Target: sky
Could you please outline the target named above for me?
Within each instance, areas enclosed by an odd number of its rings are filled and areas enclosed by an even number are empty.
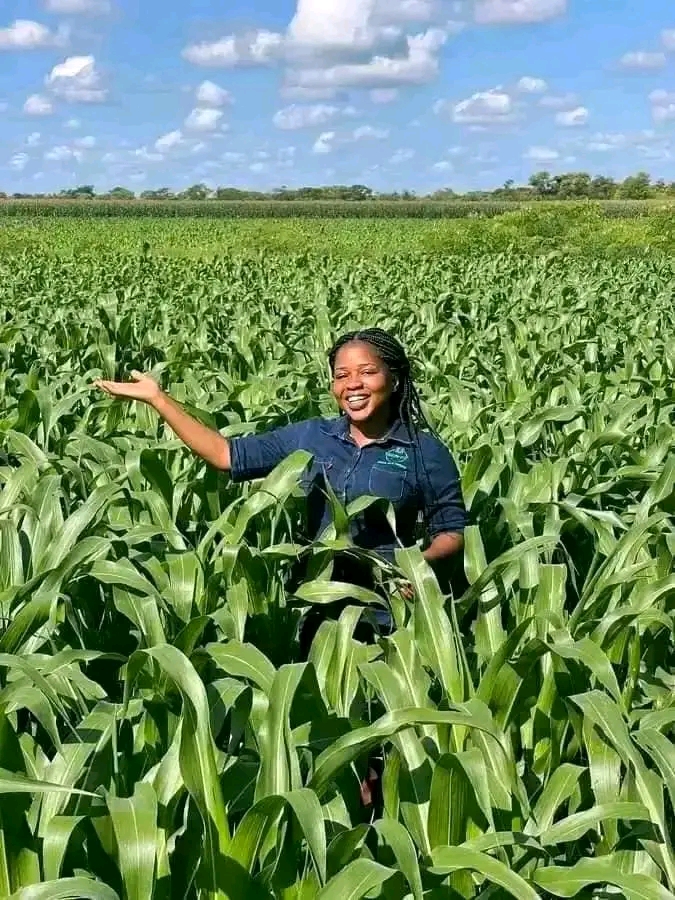
[[[226,4],[211,0],[0,0],[0,191],[39,193],[90,183],[100,192],[121,184],[137,191],[167,186],[176,191],[196,183],[266,190],[284,186],[364,183],[378,191],[494,188],[510,180],[523,184],[534,171],[587,171],[621,178],[644,169],[654,177],[675,180],[675,7],[661,0],[493,0],[231,0]]]

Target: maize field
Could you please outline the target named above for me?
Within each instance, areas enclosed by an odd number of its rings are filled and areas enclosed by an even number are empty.
[[[231,253],[204,259],[136,252],[111,236],[107,250],[93,253],[3,252],[0,268],[0,898],[111,900],[460,900],[467,897],[675,899],[675,262],[652,253],[634,259],[588,260],[563,256],[391,254],[385,258]],[[178,401],[229,437],[319,415],[334,415],[325,351],[344,329],[374,324],[395,331],[415,358],[426,411],[459,463],[470,518],[463,563],[450,596],[443,593],[417,547],[398,550],[396,568],[381,567],[385,583],[402,576],[416,588],[412,601],[390,593],[396,631],[375,645],[353,638],[362,609],[379,599],[332,581],[331,560],[349,544],[348,523],[363,505],[333,502],[333,527],[311,546],[297,541],[305,510],[302,477],[309,456],[298,450],[264,481],[237,486],[190,454],[148,407],[111,400],[90,387],[96,377],[125,379],[132,368],[152,372]],[[355,598],[336,621],[324,621],[304,662],[295,635],[302,610],[346,596]],[[383,756],[381,809],[362,805],[359,788],[372,754]],[[298,558],[307,559],[308,579],[291,593],[287,579]]]

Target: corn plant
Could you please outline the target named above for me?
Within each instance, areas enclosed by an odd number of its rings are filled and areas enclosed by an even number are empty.
[[[414,898],[622,896],[658,900],[675,897],[675,574],[675,322],[672,263],[656,258],[585,263],[560,256],[392,257],[383,261],[229,256],[207,261],[140,255],[110,247],[100,255],[15,254],[0,258],[0,897],[142,900]],[[229,437],[316,415],[332,415],[324,351],[342,330],[372,321],[397,331],[418,360],[418,379],[430,418],[459,460],[470,518],[462,571],[445,594],[416,546],[398,551],[395,566],[378,565],[385,584],[401,576],[416,588],[412,601],[390,594],[396,630],[374,645],[355,639],[356,623],[380,597],[332,581],[332,559],[349,545],[346,526],[361,504],[335,508],[335,526],[313,543],[301,541],[305,505],[300,480],[310,457],[298,450],[262,482],[237,487],[190,455],[146,407],[112,402],[90,390],[95,377],[124,377],[133,368],[152,371],[181,403]],[[323,622],[304,661],[296,640],[299,617],[311,606],[351,597],[339,619]],[[382,758],[381,803],[363,805],[359,788],[373,756]],[[307,579],[291,591],[289,575],[299,558],[307,561]]]

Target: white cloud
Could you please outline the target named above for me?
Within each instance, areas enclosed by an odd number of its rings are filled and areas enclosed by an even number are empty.
[[[72,130],[76,130],[81,127],[81,123],[79,119],[75,118],[71,118],[64,123],[64,127]]]
[[[267,65],[277,61],[283,48],[283,38],[281,34],[265,30],[258,31],[239,36],[229,35],[212,42],[207,41],[187,46],[183,51],[183,58],[195,65],[211,67],[230,67],[252,65]]]
[[[27,137],[26,142],[27,146],[31,147],[35,147],[40,143],[41,137],[41,132],[33,132]]]
[[[246,157],[244,153],[236,151],[227,151],[223,153],[221,158],[226,162],[231,163],[242,163],[246,161]]]
[[[155,148],[158,152],[163,153],[180,145],[183,141],[183,134],[181,130],[174,130],[160,137],[155,143]]]
[[[416,154],[415,150],[410,148],[402,148],[394,152],[389,161],[390,165],[400,165],[414,158]]]
[[[452,171],[453,169],[452,163],[447,160],[442,160],[433,164],[431,167],[432,170],[438,172],[445,172]]]
[[[150,151],[147,146],[143,146],[132,151],[135,159],[138,159],[144,162],[158,162],[164,160],[163,153]]]
[[[327,132],[323,132],[315,142],[312,149],[313,153],[322,154],[330,153],[333,149],[332,142],[335,140],[336,134],[333,130]]]
[[[297,9],[288,29],[288,42],[298,50],[305,48],[337,52],[346,50],[350,52],[371,50],[384,42],[397,39],[400,35],[400,30],[390,23],[378,23],[376,19],[377,5],[376,0],[323,0],[297,0]]]
[[[560,155],[557,150],[543,146],[531,146],[523,157],[529,160],[542,162],[545,161],[551,161],[559,159]]]
[[[459,124],[497,124],[512,121],[514,114],[514,106],[511,96],[499,88],[495,88],[488,91],[475,93],[471,97],[452,105],[452,120]],[[435,105],[435,112],[441,112],[447,110],[447,101],[441,101]]]
[[[54,67],[46,79],[46,85],[53,93],[69,102],[97,103],[105,101],[108,92],[101,86],[101,77],[96,68],[95,60],[92,55],[70,57]]]
[[[304,105],[293,104],[275,112],[273,119],[274,126],[283,130],[295,130],[320,126],[326,124],[341,113],[341,107],[326,104]]]
[[[232,97],[229,91],[208,80],[204,80],[197,88],[196,95],[197,106],[201,108],[218,108],[226,105],[232,102]]]
[[[663,46],[665,47],[667,51],[675,51],[675,29],[666,29],[661,32],[661,38]]]
[[[86,149],[91,149],[95,147],[97,142],[95,136],[89,135],[79,138],[74,141],[74,145],[81,148]]]
[[[556,123],[564,127],[576,127],[585,125],[588,121],[590,117],[589,110],[585,107],[579,106],[571,110],[563,111],[556,114],[555,119]]]
[[[577,96],[571,93],[567,93],[560,95],[548,95],[542,96],[539,100],[539,105],[545,108],[562,110],[572,108],[579,105]]]
[[[254,173],[260,173],[266,171],[268,167],[266,163],[258,161],[253,163],[249,166],[249,170]]]
[[[620,60],[621,67],[625,69],[640,70],[650,70],[662,68],[666,65],[666,57],[665,53],[659,51],[655,52],[637,51],[625,53]]]
[[[91,14],[105,14],[111,10],[111,4],[106,0],[46,0],[45,7],[48,12],[66,15]]]
[[[65,145],[60,145],[52,148],[44,154],[44,159],[49,161],[60,162],[74,161],[79,162],[82,160],[83,155],[81,151],[72,148]]]
[[[369,125],[366,125],[355,128],[350,138],[355,141],[366,140],[385,140],[389,135],[389,130],[378,128]]]
[[[66,39],[66,32],[62,30],[55,35],[45,26],[40,23],[31,20],[17,19],[10,26],[0,29],[0,50],[27,50],[36,49],[58,45]]]
[[[371,102],[378,104],[386,104],[391,103],[398,99],[399,95],[398,89],[388,89],[377,89],[371,90],[369,95]]]
[[[33,94],[26,99],[22,110],[28,115],[40,116],[49,115],[53,112],[53,107],[49,98],[39,94]]]
[[[564,14],[567,8],[567,0],[477,0],[474,13],[475,21],[480,24],[508,24],[531,23],[545,21]]]
[[[22,172],[26,168],[31,158],[24,152],[19,152],[12,156],[9,161],[9,167],[18,172]]]
[[[546,93],[548,87],[547,82],[540,78],[525,76],[518,81],[517,88],[521,93],[536,94]]]
[[[447,33],[443,29],[432,28],[420,34],[406,37],[407,52],[405,56],[393,56],[375,55],[367,62],[344,63],[321,68],[291,69],[287,76],[287,85],[291,88],[311,89],[380,88],[393,88],[405,85],[424,84],[434,79],[438,72],[438,52],[447,39]]]
[[[185,127],[190,130],[205,132],[210,132],[216,130],[223,115],[222,110],[211,108],[198,108],[192,110],[185,120]]]
[[[651,106],[652,116],[655,122],[661,123],[675,119],[675,93],[669,92],[661,89],[650,92],[649,99]]]

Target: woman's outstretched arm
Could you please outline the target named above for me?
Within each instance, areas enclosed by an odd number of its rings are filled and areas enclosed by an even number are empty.
[[[231,467],[230,447],[228,441],[216,431],[203,424],[186,412],[179,404],[163,391],[154,379],[137,371],[132,371],[132,382],[118,382],[103,380],[98,380],[93,384],[111,396],[144,402],[151,406],[185,444],[196,454],[213,466],[221,470],[229,471]]]

